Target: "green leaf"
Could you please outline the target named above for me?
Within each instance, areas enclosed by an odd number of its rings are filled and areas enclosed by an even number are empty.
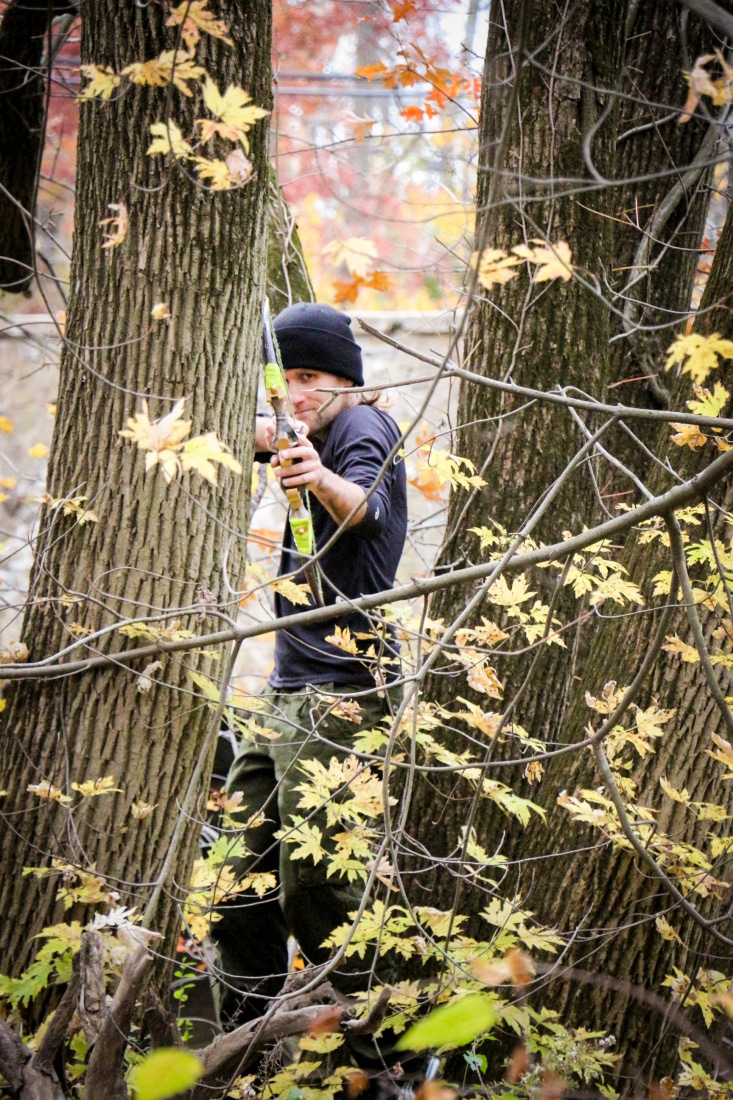
[[[436,1009],[428,1016],[411,1027],[396,1043],[396,1049],[417,1051],[426,1049],[465,1045],[481,1035],[491,1030],[498,1018],[492,999],[484,994],[471,994],[456,999],[447,1004]]]
[[[469,1068],[476,1072],[486,1073],[487,1068],[487,1059],[485,1055],[472,1052],[466,1052],[463,1056]]]
[[[203,1064],[199,1058],[193,1054],[176,1048],[160,1048],[148,1055],[130,1071],[129,1082],[135,1092],[136,1100],[162,1100],[179,1094],[191,1088],[199,1079],[203,1071]]]

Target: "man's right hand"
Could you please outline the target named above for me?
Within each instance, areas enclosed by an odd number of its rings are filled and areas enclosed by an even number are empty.
[[[257,416],[255,422],[255,450],[259,452],[266,451],[276,452],[274,441],[275,427],[275,418],[270,416]],[[293,419],[290,422],[297,435],[308,437],[308,426],[301,421]]]

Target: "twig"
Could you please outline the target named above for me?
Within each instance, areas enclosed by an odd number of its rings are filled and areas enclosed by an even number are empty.
[[[711,693],[718,707],[729,734],[733,736],[733,716],[718,682],[703,633],[689,577],[679,522],[674,514],[670,513],[664,516],[670,539],[670,546],[674,565],[679,577],[685,603],[685,607],[691,631]]]
[[[99,1034],[103,1025],[107,1009],[103,965],[104,946],[101,936],[97,933],[86,931],[82,933],[82,943],[79,955],[79,995],[78,1012],[88,1046],[92,1046]]]
[[[263,1047],[280,1039],[309,1032],[323,1021],[324,1013],[333,1014],[333,1031],[340,1030],[341,1021],[347,1010],[346,1005],[328,1006],[319,1005],[290,1011],[278,1011],[263,1028],[259,1019],[248,1022],[230,1033],[218,1036],[206,1047],[195,1052],[204,1065],[199,1089],[193,1091],[193,1100],[198,1100],[198,1096],[208,1096],[215,1079],[225,1075],[234,1063],[240,1073],[255,1061]]]

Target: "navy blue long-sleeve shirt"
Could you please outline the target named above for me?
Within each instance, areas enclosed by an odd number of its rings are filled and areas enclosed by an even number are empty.
[[[407,503],[405,469],[402,460],[396,456],[389,464],[378,485],[369,498],[365,515],[358,524],[345,530],[319,560],[325,604],[333,604],[339,596],[351,599],[392,588],[407,531]],[[371,645],[380,659],[378,676],[389,681],[398,675],[397,647],[392,633],[385,641],[379,638],[365,615],[348,611],[335,623],[298,627],[290,631],[281,630],[276,635],[275,667],[269,682],[276,688],[292,689],[326,683],[370,687],[375,681],[373,660],[350,655],[325,640],[336,626],[349,628],[352,636],[369,632],[370,640],[355,639],[364,655]],[[400,435],[396,423],[385,411],[365,404],[343,410],[334,420],[319,453],[323,466],[368,492],[374,484],[385,461]],[[326,545],[339,526],[312,493],[309,497],[317,549]],[[301,564],[289,529],[286,525],[279,575],[292,573]],[[278,618],[303,610],[278,593],[275,598]],[[301,584],[305,580],[302,573],[293,578]]]

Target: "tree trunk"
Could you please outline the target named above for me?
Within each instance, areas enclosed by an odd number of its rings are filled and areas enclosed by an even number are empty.
[[[594,157],[604,175],[612,171],[615,131],[613,105],[591,88],[614,88],[623,62],[625,4],[573,4],[562,10],[530,0],[516,0],[504,6],[506,28],[498,17],[491,21],[481,106],[477,239],[481,246],[506,249],[539,237],[572,243],[572,262],[582,271],[595,270],[611,256],[611,227],[612,197],[593,193],[593,205],[560,195],[563,187],[554,181],[588,177],[583,155],[584,134],[597,123]],[[481,559],[482,551],[470,528],[496,520],[509,531],[518,531],[564,470],[584,440],[569,417],[540,402],[525,407],[526,400],[469,383],[460,389],[456,453],[471,458],[489,484],[467,501],[463,491],[452,494],[439,568],[446,569]],[[536,388],[571,385],[585,392],[602,392],[608,376],[609,313],[603,304],[577,280],[533,284],[522,272],[505,286],[479,292],[472,309],[465,345],[467,366],[475,373]],[[514,717],[535,736],[546,737],[561,723],[572,688],[573,662],[578,641],[571,629],[565,636],[568,650],[545,646],[540,671]],[[448,828],[439,832],[448,851],[456,841],[466,809],[465,801],[449,806],[456,793],[449,779],[444,791],[448,804],[437,798],[432,782],[416,790],[410,816],[410,830],[434,852],[436,817]],[[538,539],[595,522],[598,507],[586,469],[582,467],[569,478],[532,536]],[[486,697],[470,693],[461,665],[446,666],[433,677],[426,696],[450,704],[458,693],[486,706]],[[461,585],[440,594],[431,604],[431,616],[451,623],[473,596],[473,589]],[[495,660],[506,702],[515,697],[534,656],[525,659]],[[441,906],[451,908],[455,883],[447,875],[429,879]],[[554,578],[544,571],[535,586],[543,603],[551,602]],[[556,613],[571,622],[578,606],[562,599]],[[498,612],[483,604],[476,613],[496,620]],[[611,114],[604,123],[599,118],[608,106]]]
[[[587,750],[552,760],[543,779],[538,799],[548,812],[547,827],[537,828],[534,822],[520,840],[515,854],[529,869],[537,855],[557,857],[543,860],[542,881],[532,890],[529,903],[542,920],[579,933],[579,943],[569,957],[582,967],[592,958],[592,970],[661,993],[661,982],[678,967],[693,978],[701,967],[723,970],[732,953],[684,914],[639,859],[600,842],[598,832],[576,825],[557,803],[559,792],[598,788],[604,780]],[[685,805],[664,797],[659,782],[663,778],[678,790],[687,789],[692,801],[718,804],[729,816],[733,811],[733,792],[719,765],[706,752],[715,749],[712,734],[731,740],[731,730],[712,695],[702,666],[661,652],[636,702],[642,709],[655,702],[660,709],[675,711],[654,754],[640,759],[631,774],[638,788],[636,803],[654,808],[658,830],[704,849],[709,835],[729,836],[729,822],[697,821]],[[664,1042],[667,1025],[642,1005],[602,986],[579,990],[571,985],[557,986],[555,1005],[577,1025],[608,1028],[616,1037],[625,1072],[648,1079],[671,1073],[671,1042]],[[582,686],[569,714],[562,740],[569,744],[583,739],[591,713],[584,701],[584,692],[598,696],[609,679],[625,686],[632,681],[659,628],[661,611],[608,621],[595,636]],[[728,215],[695,326],[703,335],[716,331],[730,339],[733,331],[726,302],[733,270],[733,219]],[[631,542],[622,561],[646,594],[656,573],[670,566],[668,549]],[[656,453],[687,479],[714,457],[712,446],[694,452],[669,445],[670,427],[663,428]],[[711,509],[713,535],[720,540],[730,537],[724,516],[733,508],[733,486],[721,485]],[[700,605],[697,610],[706,644],[713,653],[722,651],[718,633],[727,615]],[[676,610],[664,633],[695,647],[695,641],[684,610]],[[656,932],[654,918],[664,913],[682,941],[664,939]],[[728,900],[705,902],[693,895],[692,899],[707,918],[726,909]],[[689,379],[681,378],[676,388],[673,407],[682,408],[691,394]],[[731,671],[717,665],[714,669],[724,697],[733,691]],[[661,466],[650,487],[657,494],[672,484]],[[733,390],[733,370],[728,363],[715,379]],[[729,881],[725,861],[717,860],[712,873]],[[692,541],[711,538],[710,530],[691,528]],[[628,727],[634,720],[627,715],[619,721]],[[719,928],[729,936],[729,920]]]
[[[267,123],[259,121],[250,132],[254,177],[242,189],[212,193],[172,158],[146,155],[151,124],[171,116],[188,136],[203,111],[199,94],[186,100],[174,89],[131,86],[108,102],[94,101],[81,105],[76,223],[71,293],[47,492],[54,498],[81,496],[100,521],[83,523],[59,509],[43,508],[23,634],[31,662],[44,659],[75,642],[75,631],[111,630],[88,645],[88,652],[113,654],[131,645],[115,628],[129,618],[154,618],[158,626],[205,631],[219,622],[218,613],[235,616],[243,568],[260,344],[259,308],[264,288],[268,172]],[[0,841],[4,870],[0,893],[1,971],[18,973],[27,964],[36,932],[60,918],[59,873],[42,879],[22,876],[25,866],[51,868],[55,860],[98,876],[113,899],[142,909],[162,871],[189,779],[207,743],[210,713],[193,691],[190,669],[221,677],[227,662],[196,652],[162,658],[150,691],[139,691],[141,667],[111,666],[66,678],[23,682],[10,690],[3,739],[4,811]],[[118,434],[147,397],[151,418],[164,415],[180,397],[189,397],[194,436],[213,430],[245,467],[242,477],[222,468],[216,487],[192,472],[167,485],[158,466],[145,474],[143,455]],[[221,0],[217,13],[230,24],[234,48],[206,35],[197,54],[223,92],[229,84],[243,85],[260,107],[270,104],[270,6],[267,0]],[[174,47],[176,31],[164,28],[164,15],[156,5],[114,5],[90,0],[83,7],[82,62],[120,69]],[[204,804],[198,803],[164,882],[152,926],[164,934],[165,951],[173,946]],[[101,223],[120,202],[130,211],[128,235],[117,247],[104,249]],[[71,785],[111,775],[120,793],[82,799]],[[73,800],[67,803],[28,794],[28,786],[49,782]],[[171,322],[150,320],[155,303],[168,304]],[[130,810],[141,801],[156,808],[140,821]]]
[[[472,372],[545,390],[568,385],[610,402],[667,404],[643,382],[607,390],[606,386],[661,366],[660,356],[674,332],[646,333],[637,328],[687,315],[704,218],[704,171],[688,173],[707,128],[693,121],[688,130],[673,121],[630,136],[614,138],[652,120],[642,101],[680,103],[681,45],[695,57],[710,37],[698,23],[652,2],[631,3],[626,29],[620,7],[565,9],[565,20],[518,1],[503,7],[509,26],[504,37],[497,17],[490,30],[481,118],[477,237],[483,246],[507,248],[518,242],[523,214],[525,236],[568,240],[579,272],[605,274],[614,291],[622,288],[633,265],[651,267],[628,293],[640,299],[626,319],[610,315],[587,286],[553,283],[544,291],[518,279],[493,289],[473,306],[465,347]],[[473,820],[481,845],[517,861],[500,893],[521,892],[522,904],[568,933],[580,928],[574,964],[655,990],[674,964],[691,963],[683,949],[662,939],[649,922],[660,909],[660,885],[626,855],[599,846],[598,833],[575,826],[555,802],[561,789],[598,788],[600,779],[588,749],[553,761],[539,789],[523,778],[524,763],[487,773],[525,797],[535,795],[551,816],[549,830],[535,817],[526,833],[492,803],[482,803]],[[441,566],[446,569],[482,555],[468,528],[494,521],[515,532],[576,453],[582,440],[569,416],[539,402],[498,429],[487,418],[505,414],[524,402],[466,383],[460,391],[458,453],[473,460],[490,484],[467,505],[464,493],[452,494]],[[648,648],[658,617],[644,614],[603,622],[597,618],[564,634],[567,647],[503,658],[500,649],[491,659],[505,688],[501,707],[516,706],[511,718],[550,746],[580,740],[592,713],[583,702],[586,689],[597,696],[608,679],[629,683]],[[718,770],[701,751],[721,723],[696,666],[663,663],[649,688],[663,707],[678,707],[677,725],[636,774],[642,803],[662,775],[700,801],[727,803]],[[535,996],[562,1008],[565,1023],[614,1032],[623,1073],[671,1072],[660,1044],[665,1022],[609,987],[581,987],[570,981]],[[412,842],[440,858],[453,853],[475,795],[451,774],[416,783],[407,826]],[[532,536],[553,542],[601,518],[597,494],[629,489],[629,478],[597,458],[566,483]],[[487,896],[425,857],[411,885],[414,899],[477,917]],[[446,662],[425,693],[456,711],[455,695],[466,696],[486,710],[496,703],[466,688],[465,670]],[[433,600],[430,616],[450,624],[464,611],[475,590],[455,588]],[[583,142],[609,104],[587,87],[618,87],[643,103],[624,102],[617,121],[612,112],[583,151]],[[648,595],[650,578],[665,565],[648,546],[623,561]],[[609,433],[610,449],[624,459],[633,454],[635,473],[659,492],[669,484],[650,480],[648,456]],[[542,204],[552,178],[577,192],[592,169],[598,177],[594,190]],[[680,806],[672,804],[661,814],[660,825],[701,839]],[[557,573],[533,572],[530,587],[549,603]],[[522,756],[512,741],[487,745],[487,760]],[[554,613],[570,624],[584,607],[560,595]],[[682,180],[680,199],[665,222],[658,215],[672,186]],[[468,626],[483,616],[507,624],[487,599]],[[446,731],[444,737],[457,752],[468,747],[460,735]],[[700,936],[681,924],[682,939],[697,946]],[[630,180],[623,189],[602,187],[602,179]],[[648,256],[639,252],[646,233],[656,238]],[[715,269],[723,271],[726,245],[721,241]],[[630,227],[628,208],[647,210]],[[631,337],[610,347],[608,340],[623,330]],[[672,179],[633,180],[673,170]],[[714,313],[710,331],[729,331]],[[629,32],[623,80],[619,57]],[[721,293],[717,274],[705,297]],[[617,311],[625,305],[600,286]],[[658,433],[636,431],[648,444]],[[486,935],[477,920],[471,931]],[[717,623],[703,626],[708,638]]]

